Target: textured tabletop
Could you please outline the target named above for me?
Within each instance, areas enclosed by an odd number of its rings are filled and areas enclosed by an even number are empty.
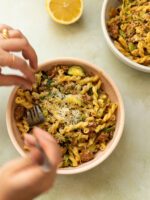
[[[45,9],[45,4],[44,0],[0,0],[0,23],[4,23],[21,30],[26,35],[38,54],[39,63],[58,57],[77,57],[91,62],[100,67],[108,73],[116,83],[121,93],[124,100],[126,113],[126,119],[124,133],[118,146],[109,158],[99,166],[92,170],[82,174],[70,176],[58,176],[54,186],[52,190],[38,198],[38,200],[99,200],[146,200],[150,199],[150,88],[150,75],[134,70],[123,64],[114,56],[107,46],[103,36],[100,21],[100,16],[103,0],[85,0],[85,8],[83,16],[81,20],[75,24],[70,26],[65,26],[54,23],[49,17]],[[0,164],[1,166],[8,161],[19,156],[12,144],[9,138],[7,131],[5,117],[6,108],[9,96],[12,90],[12,87],[1,87],[0,90],[0,152]],[[5,72],[11,72],[6,68]]]

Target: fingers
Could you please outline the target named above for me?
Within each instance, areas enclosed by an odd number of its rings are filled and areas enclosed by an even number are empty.
[[[28,146],[35,146],[36,145],[36,141],[35,137],[29,134],[25,134],[24,137],[25,144]]]
[[[9,38],[7,39],[3,39],[3,37],[1,37],[0,44],[1,49],[0,50],[0,65],[3,66],[8,66],[14,69],[18,69],[19,70],[25,75],[26,78],[27,79],[16,76],[7,76],[7,77],[3,75],[1,76],[2,80],[0,81],[0,85],[4,84],[5,85],[12,85],[10,84],[20,85],[20,84],[26,87],[26,88],[31,89],[31,83],[37,82],[36,81],[34,74],[29,67],[26,61],[16,56],[12,55],[7,52],[12,51],[14,51],[19,52],[17,51],[22,51],[22,55],[23,55],[25,59],[28,59],[32,68],[35,69],[37,68],[37,56],[34,50],[29,43],[25,37],[19,30],[15,30],[13,29],[9,26],[3,24],[1,25],[0,26],[0,32],[4,31],[3,30],[3,29],[7,29],[9,32]],[[7,83],[5,79],[6,78],[10,78]],[[0,71],[1,73],[1,69]]]
[[[32,85],[31,82],[30,82],[24,78],[19,76],[13,75],[4,75],[0,74],[0,86],[5,86],[16,85],[20,86],[19,85],[23,86],[28,89],[30,90],[32,89]]]
[[[6,52],[4,52],[1,57],[0,60],[2,61],[0,62],[1,66],[8,66],[14,69],[17,69],[21,71],[25,76],[28,79],[33,83],[37,81],[36,80],[34,74],[28,66],[28,65],[25,60],[21,59],[20,57],[16,56],[13,57],[13,55]]]
[[[45,152],[49,159],[52,163],[53,165],[57,166],[59,164],[60,160],[60,151],[58,145],[56,143],[55,139],[46,132],[36,127],[35,127],[33,131],[35,136],[37,139],[39,143]],[[30,146],[31,147],[35,146],[36,142],[36,140],[32,135],[26,134],[25,136],[25,140],[26,144]],[[55,155],[56,154],[58,155]]]
[[[12,38],[25,38],[26,39],[23,35],[19,30],[17,30],[11,29],[13,30],[9,30],[9,37]]]
[[[33,130],[34,134],[38,141],[41,146],[46,154],[51,163],[54,167],[58,167],[56,166],[60,163],[61,159],[61,155],[59,147],[56,142],[54,138],[46,132],[39,128],[35,127]]]
[[[9,38],[11,38],[6,40],[2,39],[1,42],[4,47],[5,47],[6,44],[6,50],[9,51],[22,51],[22,55],[23,55],[25,59],[28,59],[32,68],[35,69],[37,68],[37,57],[36,53],[28,41],[25,37],[19,30],[15,30],[10,27],[6,25],[0,25],[0,31],[1,33],[3,29],[7,29],[9,32]],[[21,45],[19,50],[15,49],[15,47],[17,43],[16,41],[15,41],[11,43],[10,43],[13,39],[18,39],[22,41],[20,41],[20,45],[23,44]],[[11,47],[13,48],[8,48]]]
[[[28,44],[27,41],[26,41],[23,39],[17,39],[19,38],[11,39],[12,38],[5,40],[1,41],[1,44],[0,45],[4,50],[9,51],[16,51],[16,52],[26,49]]]
[[[27,145],[29,147],[30,151],[30,153],[32,157],[35,161],[37,163],[40,165],[42,164],[43,160],[43,156],[39,150],[37,149],[36,144],[36,140],[34,136],[33,138],[33,136],[29,134],[25,134],[24,139],[25,145]]]
[[[11,30],[13,28],[9,26],[4,24],[0,24],[0,31],[1,33],[3,29]]]
[[[30,61],[30,64],[32,68],[36,69],[37,67],[37,56],[34,50],[26,39],[25,38],[17,39],[19,38],[10,39],[12,38],[6,40],[2,40],[0,46],[6,51],[21,51],[23,52],[23,56]],[[21,36],[21,33],[20,34]]]
[[[56,166],[53,165],[50,172],[45,172],[39,165],[31,163],[33,164],[29,165],[31,164],[25,165],[21,161],[20,164],[17,160],[16,164],[18,165],[15,170],[13,170],[14,173],[12,177],[14,185],[15,188],[19,188],[18,187],[26,189],[31,189],[32,187],[32,193],[36,194],[36,195],[41,193],[52,187],[54,181],[56,176]],[[39,159],[39,156],[36,151],[39,151],[33,147],[33,148],[31,148],[32,153],[30,153],[35,160],[35,158],[37,155]],[[12,168],[14,169],[13,165],[11,163]],[[27,138],[30,140],[30,143],[32,139],[30,138],[31,139]],[[34,156],[33,153],[33,151],[34,152]],[[54,148],[53,146],[52,148]],[[52,156],[51,154],[50,156]],[[33,150],[34,148],[34,151]],[[24,167],[25,166],[27,167]]]

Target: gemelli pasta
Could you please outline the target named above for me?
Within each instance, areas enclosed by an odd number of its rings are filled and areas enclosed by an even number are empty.
[[[150,66],[150,1],[148,0],[122,0],[122,4],[117,8],[112,8],[110,11],[110,19],[107,23],[108,29],[108,31],[110,35],[114,41],[114,45],[118,48],[119,51],[129,58],[135,62],[146,66]]]
[[[62,162],[60,167],[68,167],[70,166],[75,167],[94,158],[95,154],[99,151],[103,151],[107,148],[107,143],[112,139],[115,128],[116,120],[116,116],[115,112],[117,108],[117,104],[112,102],[111,101],[106,93],[102,88],[102,81],[98,75],[89,74],[83,70],[83,68],[79,66],[62,66],[54,66],[53,70],[45,71],[41,71],[36,74],[37,83],[33,85],[32,91],[22,88],[18,89],[15,101],[16,103],[15,114],[16,124],[23,138],[25,133],[32,134],[32,129],[28,126],[26,114],[27,110],[32,108],[35,105],[39,105],[45,117],[45,122],[38,126],[45,130],[55,138],[61,149],[62,153]],[[26,145],[24,149],[27,149]]]

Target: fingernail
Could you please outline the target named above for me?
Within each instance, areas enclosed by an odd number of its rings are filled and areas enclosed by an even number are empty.
[[[36,65],[35,64],[34,69],[37,69],[39,67]]]
[[[27,89],[32,90],[32,85],[31,84],[27,86]]]
[[[31,81],[32,83],[36,83],[37,80],[36,79],[34,74]]]
[[[39,131],[43,130],[42,129],[36,126],[34,126],[34,129],[37,129]]]
[[[35,137],[37,134],[41,141],[42,140],[46,140],[44,133],[43,134],[44,131],[38,127],[34,127],[33,132],[35,133]]]
[[[24,134],[25,139],[33,141],[35,141],[34,135],[33,137],[31,134],[26,133],[25,136]]]
[[[25,83],[22,85],[22,86],[30,90],[32,90],[32,85],[29,81]]]
[[[27,144],[34,145],[35,145],[36,141],[34,137],[35,136],[33,136],[29,134],[25,134],[24,137],[26,143],[27,141]]]
[[[37,134],[41,136],[44,135],[40,132],[42,132],[42,128],[41,130],[40,128],[35,126],[33,130],[33,132],[39,133]]]

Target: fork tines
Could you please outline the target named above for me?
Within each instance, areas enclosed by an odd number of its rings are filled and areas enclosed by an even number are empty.
[[[33,108],[27,111],[27,120],[28,124],[30,127],[41,124],[42,123],[46,120],[45,119],[41,110],[39,106],[37,105],[36,104]]]

